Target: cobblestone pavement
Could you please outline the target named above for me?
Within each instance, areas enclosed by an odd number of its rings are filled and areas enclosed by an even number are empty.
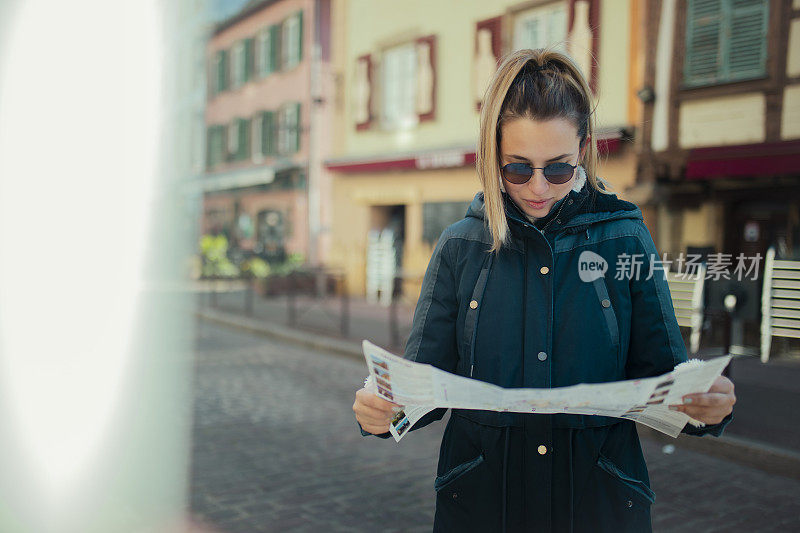
[[[197,328],[194,420],[191,477],[191,510],[195,519],[225,533],[253,532],[430,531],[434,508],[433,482],[439,443],[444,426],[441,422],[409,435],[400,443],[360,435],[351,409],[354,391],[362,385],[366,366],[352,359],[311,351],[200,321]],[[669,454],[662,453],[661,445],[645,440],[644,447],[656,500],[652,513],[655,532],[800,531],[800,482],[680,448]]]

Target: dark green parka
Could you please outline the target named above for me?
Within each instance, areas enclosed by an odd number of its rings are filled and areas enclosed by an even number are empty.
[[[504,193],[511,238],[498,254],[487,254],[492,238],[485,222],[483,193],[476,194],[464,219],[449,226],[439,238],[425,275],[404,357],[452,372],[505,387],[545,388],[647,377],[666,373],[687,358],[665,279],[656,271],[649,276],[648,264],[658,255],[639,208],[612,195],[598,193],[587,184],[558,202],[546,216],[532,224]],[[565,414],[548,415],[453,409],[441,445],[435,487],[437,501],[434,531],[451,532],[642,532],[651,530],[650,507],[655,498],[633,421],[609,417]],[[579,256],[587,250],[605,259],[609,269],[594,281],[583,281],[579,273]],[[616,275],[617,263],[637,254],[642,264],[640,275]],[[699,429],[687,424],[683,433],[719,436],[732,417],[728,415],[721,423]],[[439,408],[418,421],[413,431],[443,417],[446,410]]]

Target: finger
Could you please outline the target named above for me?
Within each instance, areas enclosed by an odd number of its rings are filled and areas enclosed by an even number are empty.
[[[730,394],[715,392],[710,392],[706,393],[701,393],[691,394],[683,396],[684,405],[690,405],[694,406],[707,407],[727,405],[732,405],[734,402],[734,396]]]
[[[356,400],[353,404],[353,411],[358,411],[371,412],[376,416],[380,416],[384,418],[392,417],[396,411],[400,410],[400,406],[387,408],[385,404],[389,402],[375,400],[382,400],[376,397],[371,393],[368,392],[364,394],[356,394]]]
[[[687,406],[679,406],[679,410],[694,419],[709,423],[715,424],[720,421],[732,411],[731,407],[725,408],[706,408]]]
[[[369,423],[381,424],[389,422],[393,416],[391,412],[389,413],[362,404],[354,406],[354,410],[360,421],[362,419]]]
[[[690,417],[707,424],[716,424],[723,420],[728,413],[726,412],[721,412],[717,410],[698,410],[694,411],[686,409],[685,414]]]
[[[708,392],[729,393],[733,393],[734,389],[734,385],[732,381],[725,376],[719,376],[711,387]]]
[[[378,435],[389,431],[389,427],[388,424],[384,426],[378,425],[367,425],[361,424],[362,428],[366,431],[370,433]]]
[[[402,406],[386,400],[369,391],[363,389],[357,392],[357,397],[365,404],[377,409],[385,411],[391,411]]]

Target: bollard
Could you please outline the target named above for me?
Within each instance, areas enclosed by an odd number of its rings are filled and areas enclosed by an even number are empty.
[[[287,283],[287,295],[288,317],[288,324],[294,326],[296,322],[296,305],[295,296],[294,292],[296,283],[294,273],[288,274],[286,279]]]
[[[349,296],[348,292],[346,278],[343,274],[341,278],[342,284],[342,299],[341,303],[342,307],[341,314],[341,324],[342,334],[345,338],[349,336]]]
[[[246,280],[245,293],[245,311],[247,316],[253,316],[253,303],[254,283],[256,282],[251,278]]]
[[[730,354],[734,347],[742,346],[743,342],[743,328],[741,319],[735,318],[735,314],[737,305],[737,297],[733,294],[727,294],[724,299],[724,303],[727,313],[727,334],[726,338],[727,346],[725,352]],[[733,360],[727,365],[721,374],[731,379],[730,370]]]
[[[400,345],[400,339],[397,308],[400,294],[401,292],[400,288],[402,279],[396,276],[393,278],[390,308],[389,329],[390,327],[390,343],[395,347]]]

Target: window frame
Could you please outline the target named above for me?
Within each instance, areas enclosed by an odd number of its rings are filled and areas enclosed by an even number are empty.
[[[417,40],[410,40],[387,48],[382,51],[379,69],[380,91],[380,98],[379,113],[381,129],[389,131],[413,128],[420,121],[416,111]],[[407,57],[398,59],[397,79],[402,80],[406,87],[398,87],[398,82],[393,78],[388,78],[391,74],[389,62],[395,60],[392,56],[396,54],[399,58],[401,53],[405,53]],[[387,107],[393,103],[406,108],[390,112]],[[402,61],[407,61],[411,67],[408,72],[402,72]],[[394,92],[401,96],[394,97]]]

